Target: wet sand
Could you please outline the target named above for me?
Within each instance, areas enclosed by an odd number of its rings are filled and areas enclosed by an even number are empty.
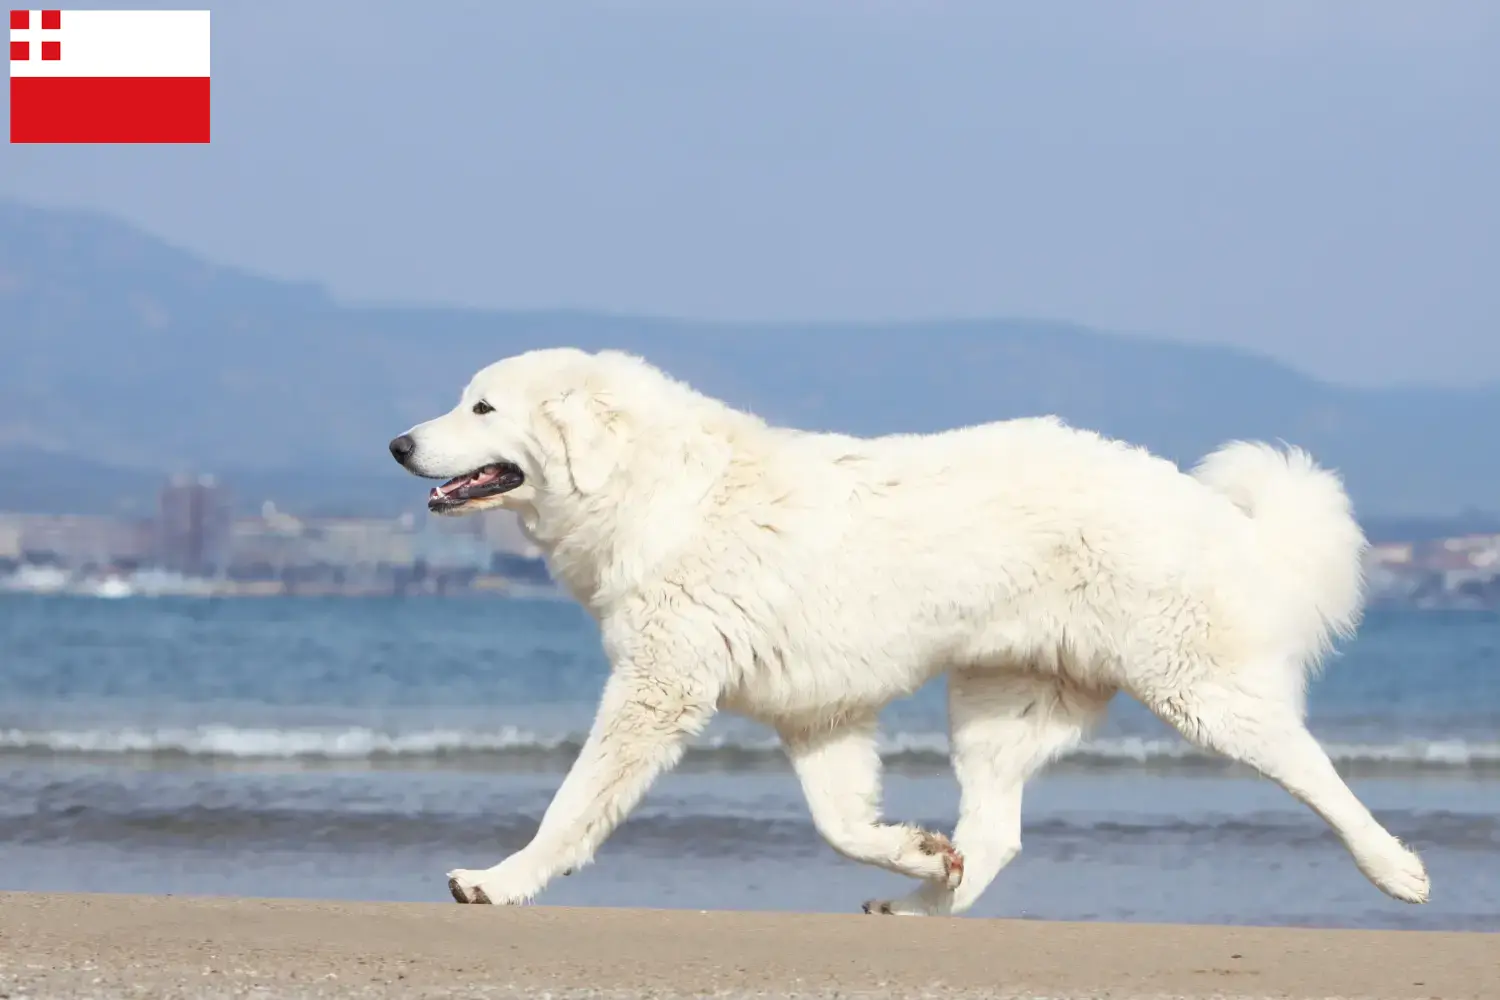
[[[17,894],[0,894],[0,995],[12,998],[407,997],[457,996],[646,997],[743,996],[1133,998],[1492,998],[1500,994],[1500,935],[1066,923],[722,912],[486,907],[445,904],[377,904],[137,896]]]

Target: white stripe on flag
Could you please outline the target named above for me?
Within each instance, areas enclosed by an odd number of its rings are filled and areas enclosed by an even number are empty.
[[[11,42],[29,42],[29,59],[9,61],[11,77],[210,77],[210,11],[136,11],[61,10],[60,29],[42,29],[41,11],[30,12],[28,29],[10,29]],[[42,42],[59,42],[59,59],[41,59]]]

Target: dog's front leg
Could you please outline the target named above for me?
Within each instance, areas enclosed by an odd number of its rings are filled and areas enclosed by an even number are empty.
[[[600,845],[636,805],[656,777],[678,763],[688,738],[703,730],[713,713],[717,696],[686,680],[626,667],[610,675],[593,728],[578,757],[544,815],[536,835],[527,846],[498,865],[485,870],[457,870],[449,873],[449,887],[455,899],[464,903],[518,904],[530,901],[554,876],[587,865]]]

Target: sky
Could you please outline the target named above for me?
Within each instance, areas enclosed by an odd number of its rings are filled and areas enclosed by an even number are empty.
[[[0,150],[0,195],[33,204],[99,208],[217,261],[276,276],[318,280],[347,301],[444,303],[505,308],[572,307],[710,319],[878,320],[999,316],[1071,320],[1110,330],[1249,348],[1336,382],[1500,383],[1500,4],[1490,0],[1030,0],[721,0],[517,1],[242,0],[213,5],[214,140],[207,146],[6,146]]]

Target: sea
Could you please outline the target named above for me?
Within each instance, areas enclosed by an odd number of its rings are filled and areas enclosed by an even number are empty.
[[[443,902],[447,869],[490,866],[527,842],[586,732],[606,671],[594,623],[571,602],[484,597],[203,599],[0,595],[0,889]],[[1045,919],[1500,930],[1500,616],[1483,612],[1374,612],[1311,689],[1309,723],[1354,788],[1388,828],[1424,855],[1434,884],[1426,907],[1391,901],[1366,882],[1324,824],[1270,782],[1193,750],[1123,696],[1093,739],[1027,787],[1023,851],[973,910],[976,915]],[[605,845],[594,864],[552,884],[540,904],[858,913],[862,900],[904,892],[904,879],[841,859],[817,837],[794,779],[769,733],[745,721],[721,717]],[[951,829],[958,793],[947,763],[941,681],[884,713],[887,816]]]

